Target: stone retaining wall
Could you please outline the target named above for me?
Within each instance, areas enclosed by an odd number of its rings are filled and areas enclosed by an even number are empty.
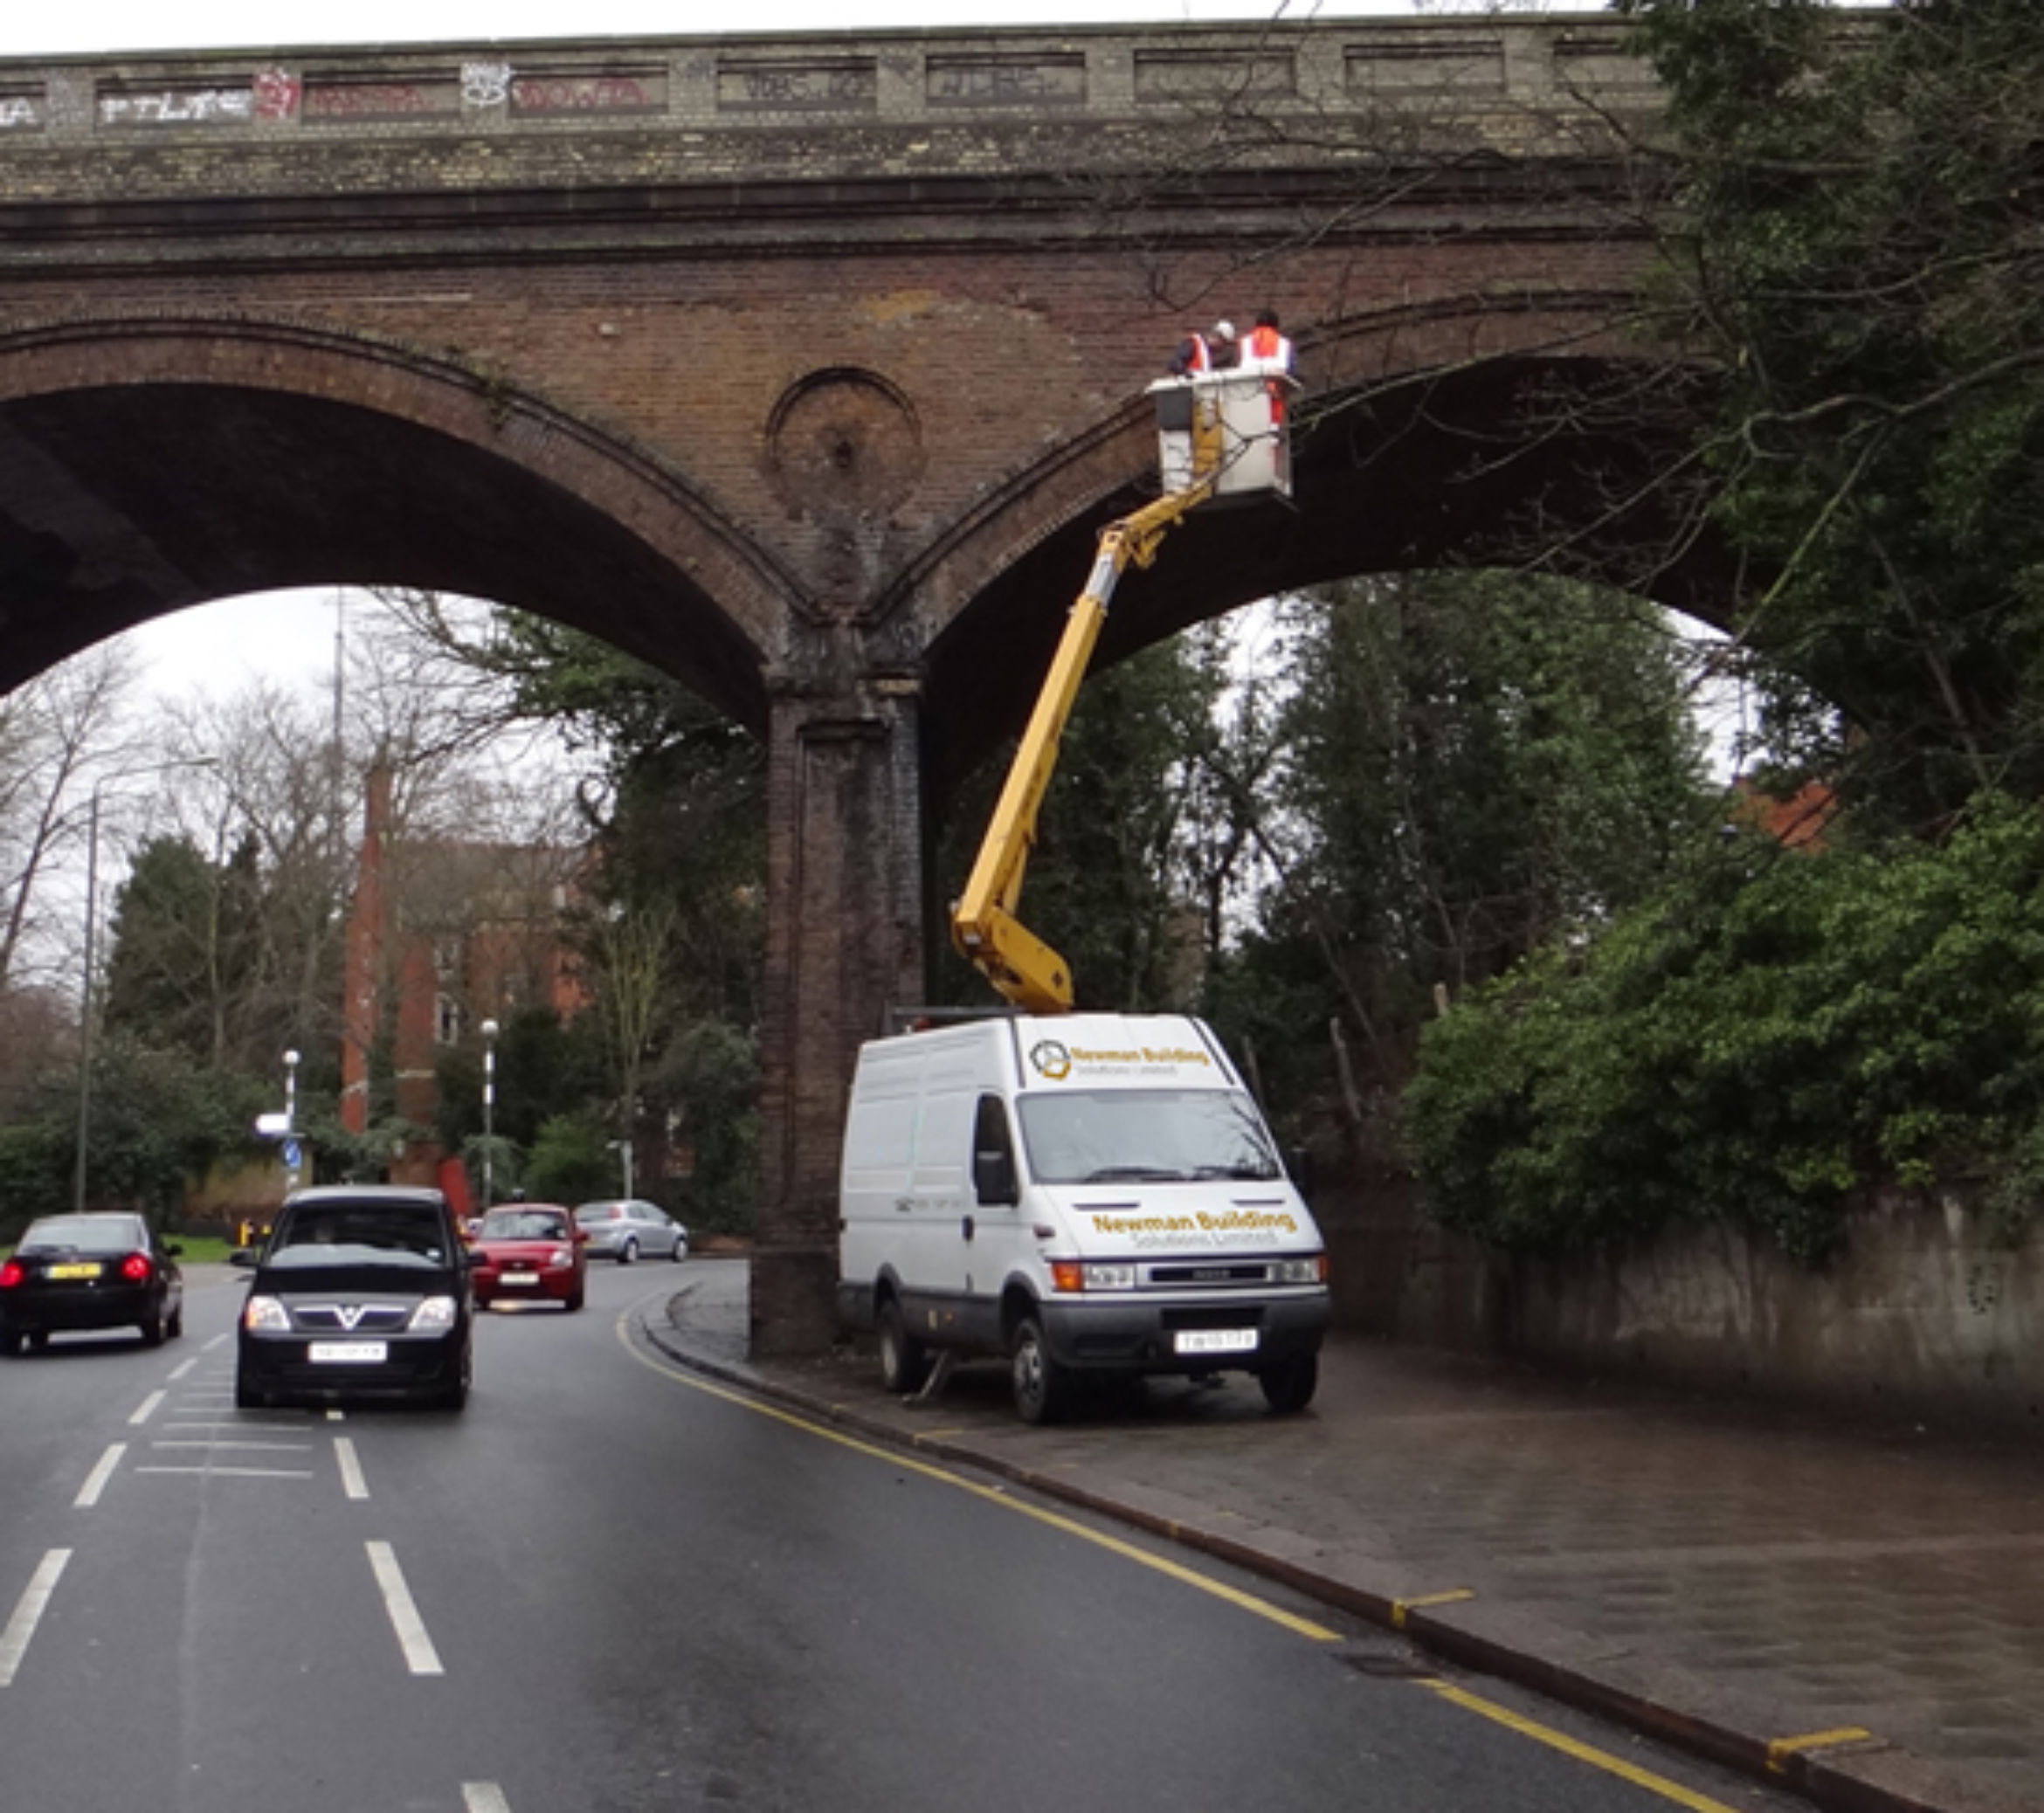
[[[1824,1267],[1805,1268],[1759,1241],[1724,1227],[1695,1227],[1599,1256],[1557,1263],[1503,1258],[1433,1227],[1414,1210],[1409,1182],[1330,1188],[1319,1203],[1336,1263],[1337,1319],[1344,1325],[1419,1343],[1501,1353],[1590,1370],[1625,1369],[1682,1385],[1746,1391],[1847,1409],[1907,1415],[1943,1423],[2044,1431],[2044,1235],[2009,1244],[1997,1237],[1981,1212],[1959,1196],[1884,1196],[1855,1215],[1845,1248]]]

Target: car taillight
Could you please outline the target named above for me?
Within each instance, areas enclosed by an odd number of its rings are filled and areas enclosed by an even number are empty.
[[[147,1256],[137,1253],[128,1256],[121,1264],[121,1275],[126,1279],[132,1282],[144,1282],[152,1275],[152,1264]]]
[[[10,1259],[0,1265],[0,1288],[17,1286],[26,1276],[24,1269],[17,1260]]]

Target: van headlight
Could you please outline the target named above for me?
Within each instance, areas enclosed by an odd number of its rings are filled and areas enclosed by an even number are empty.
[[[288,1313],[280,1299],[266,1295],[251,1296],[245,1304],[242,1318],[243,1325],[247,1330],[289,1333],[292,1326]]]
[[[414,1312],[408,1325],[411,1331],[423,1333],[448,1329],[453,1326],[457,1312],[456,1300],[451,1296],[437,1296],[425,1299]]]
[[[1274,1281],[1286,1285],[1309,1285],[1325,1283],[1329,1275],[1325,1252],[1304,1258],[1288,1258],[1276,1261],[1274,1270]]]
[[[1133,1292],[1137,1286],[1137,1270],[1133,1264],[1090,1264],[1074,1261],[1053,1261],[1050,1267],[1054,1288],[1060,1293],[1110,1292]]]

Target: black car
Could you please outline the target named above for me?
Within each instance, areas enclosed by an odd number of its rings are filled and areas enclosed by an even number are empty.
[[[40,1352],[53,1332],[136,1327],[148,1347],[182,1333],[183,1291],[178,1246],[160,1242],[142,1216],[129,1212],[105,1211],[50,1217],[31,1223],[10,1258],[0,1264],[0,1355],[18,1355],[24,1343]]]
[[[233,1262],[256,1269],[238,1330],[236,1403],[244,1409],[283,1400],[378,1396],[408,1397],[457,1410],[466,1402],[471,1378],[472,1303],[468,1262],[452,1208],[439,1190],[393,1186],[329,1186],[300,1191],[287,1200],[261,1251],[237,1251]]]

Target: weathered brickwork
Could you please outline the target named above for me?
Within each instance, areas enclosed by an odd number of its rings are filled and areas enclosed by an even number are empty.
[[[903,32],[0,62],[0,686],[167,609],[286,583],[404,583],[502,599],[591,630],[683,677],[768,739],[773,759],[763,1341],[820,1338],[839,1115],[852,1049],[917,982],[924,946],[922,824],[929,800],[1017,721],[1103,520],[1155,485],[1143,389],[1184,327],[1275,305],[1295,335],[1315,407],[1301,418],[1299,508],[1187,526],[1166,569],[1130,580],[1102,646],[1103,659],[1286,584],[1481,554],[1519,513],[1591,514],[1627,450],[1557,422],[1632,345],[1614,325],[1642,257],[1633,171],[1608,121],[1650,124],[1652,96],[1602,17],[1039,31]],[[1691,562],[1640,581],[1692,604],[1706,577]]]

